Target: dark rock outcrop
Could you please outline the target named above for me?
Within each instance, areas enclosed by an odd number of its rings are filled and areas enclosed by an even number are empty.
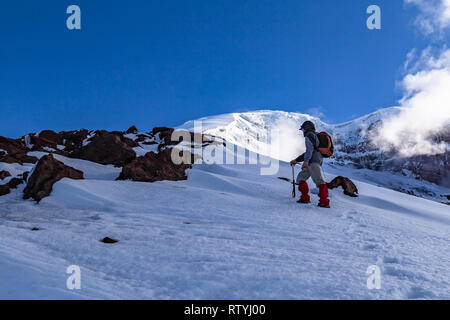
[[[118,242],[119,241],[108,237],[106,237],[101,240],[100,241],[104,243],[111,244]]]
[[[4,180],[7,176],[8,177],[12,175],[8,172],[9,171],[3,170],[1,171],[0,172],[0,180]]]
[[[39,202],[42,198],[47,197],[51,193],[54,182],[55,183],[63,178],[79,179],[83,179],[83,172],[80,171],[68,166],[57,160],[50,154],[41,158],[37,164],[31,176],[29,177],[28,182],[24,190],[23,198],[26,199],[32,198]]]
[[[29,172],[30,171],[25,171],[24,173],[17,175],[20,177],[21,177],[24,182],[26,182],[28,178]]]
[[[175,181],[182,180],[186,180],[187,178],[185,170],[193,167],[191,164],[174,164],[171,158],[172,148],[161,150],[157,155],[153,152],[149,152],[144,156],[138,157],[124,166],[120,175],[116,180],[129,180],[145,182],[152,182],[166,180]],[[181,156],[188,151],[180,151]],[[190,152],[188,156],[192,156]]]
[[[190,168],[198,156],[185,151],[178,150],[181,155],[188,153],[191,160],[190,164],[173,164],[171,157],[172,150],[182,139],[172,142],[173,128],[163,127],[157,127],[146,133],[140,132],[135,126],[131,126],[127,131],[110,131],[103,130],[91,131],[84,129],[72,131],[63,131],[58,133],[51,130],[45,130],[38,133],[31,133],[18,139],[11,139],[0,136],[0,162],[15,163],[37,163],[31,176],[26,172],[10,180],[8,184],[2,187],[2,193],[6,194],[25,181],[27,184],[24,190],[24,199],[32,198],[38,201],[50,194],[54,183],[65,177],[76,179],[82,179],[84,173],[64,165],[62,162],[55,160],[52,154],[58,154],[67,157],[86,160],[105,165],[111,164],[123,168],[118,180],[129,180],[151,182],[165,180],[177,181],[187,179],[185,170]],[[201,148],[210,144],[225,143],[216,141],[215,137],[207,137],[202,134],[189,133],[192,142],[191,146]],[[133,148],[140,147],[139,152],[145,150],[145,145],[156,145],[158,153],[149,152],[144,156],[137,158]],[[31,151],[37,151],[51,153],[39,159],[26,154]],[[10,173],[2,172],[0,178],[6,177]]]
[[[18,187],[18,186],[24,182],[24,180],[22,179],[17,178],[13,178],[6,184],[10,189],[14,189]]]
[[[158,147],[158,151],[168,146],[172,146],[176,145],[180,143],[182,139],[176,140],[172,140],[172,134],[176,131],[172,128],[162,127],[156,127],[152,130],[151,134],[160,139],[160,143]],[[214,141],[206,135],[198,133],[189,132],[190,138],[192,143],[195,141],[199,141],[203,144],[210,144]],[[225,143],[220,143],[223,144]]]
[[[39,135],[28,135],[30,140],[30,144],[32,145],[31,151],[45,151],[46,148],[50,148],[56,150],[57,150],[57,146],[58,144],[62,144],[63,140],[60,135],[51,130],[45,130],[41,132],[40,131]]]
[[[79,148],[74,150],[69,156],[73,158],[77,158],[94,162],[101,164],[111,164],[117,167],[123,166],[136,158],[136,154],[132,148],[138,146],[138,143],[128,138],[124,137],[122,133],[116,132],[96,131],[94,136],[90,139],[88,144]]]
[[[2,196],[6,195],[10,193],[10,188],[6,185],[0,185],[0,196]]]
[[[358,190],[356,186],[350,179],[346,177],[339,176],[335,178],[331,181],[332,182],[327,183],[328,188],[331,189],[338,188],[336,187],[342,186],[344,193],[345,194],[352,197],[357,197]]]
[[[7,183],[3,185],[0,185],[0,196],[2,196],[10,193],[11,191],[11,189],[15,189],[16,188],[25,181],[23,178],[19,178],[13,177],[15,178],[9,179],[11,180]]]
[[[0,162],[11,163],[17,163],[21,164],[26,163],[36,163],[38,159],[32,156],[28,156],[26,153],[30,151],[21,139],[13,139],[7,138],[0,136],[0,149],[7,151],[5,152],[1,152],[0,157]]]
[[[45,141],[50,144],[57,145],[63,145],[64,143],[64,139],[62,134],[61,133],[57,133],[51,130],[44,130],[39,133],[39,138]]]
[[[128,129],[127,130],[125,133],[127,134],[131,134],[138,133],[138,130],[134,125],[132,126]]]
[[[63,140],[62,146],[63,145],[65,146],[64,150],[64,154],[68,155],[74,151],[79,149],[83,146],[83,142],[89,135],[89,131],[85,129],[80,129],[82,130],[68,131],[64,131],[59,133],[60,137],[61,136]]]

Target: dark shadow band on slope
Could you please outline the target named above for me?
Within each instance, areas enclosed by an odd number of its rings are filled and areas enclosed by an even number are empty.
[[[450,225],[450,215],[448,218],[440,216],[429,214],[424,213],[418,210],[407,208],[386,200],[375,197],[364,195],[359,195],[359,200],[354,200],[364,204],[384,210],[388,211],[397,212],[418,217],[425,219],[432,220],[449,225]]]

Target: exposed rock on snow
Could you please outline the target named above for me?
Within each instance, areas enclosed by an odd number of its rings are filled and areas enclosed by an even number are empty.
[[[109,244],[112,244],[117,242],[119,241],[108,237],[106,237],[102,239],[101,242]]]
[[[24,180],[22,179],[16,178],[12,178],[7,184],[7,185],[10,189],[14,189],[18,187],[18,186],[24,182]]]
[[[19,178],[15,177],[9,180],[6,184],[2,185],[0,185],[0,196],[2,196],[10,193],[11,189],[15,189],[27,179],[28,172],[24,172],[23,174],[17,176],[21,178]]]
[[[37,163],[37,158],[31,156],[27,156],[27,152],[30,150],[26,147],[25,143],[20,140],[16,140],[0,136],[0,149],[4,150],[0,155],[0,162],[11,163],[17,163],[21,164],[26,163]]]
[[[172,133],[173,135],[174,130],[173,128],[161,127],[156,127],[152,129],[152,134],[159,139],[159,142],[158,151],[161,151],[161,149],[166,147],[170,145],[174,145],[178,144],[178,141],[172,141],[171,139]]]
[[[128,129],[127,130],[125,133],[127,134],[138,133],[138,130],[134,125],[132,126]]]
[[[6,185],[0,185],[0,196],[2,196],[6,195],[10,193],[10,188]]]
[[[21,174],[19,174],[19,177],[22,177],[22,179],[25,183],[28,179],[29,171],[26,171]]]
[[[331,182],[327,183],[328,189],[332,189],[336,188],[340,186],[343,188],[345,194],[352,197],[357,197],[358,190],[355,184],[350,179],[346,177],[339,176],[335,178],[334,178]]]
[[[91,142],[75,151],[69,155],[70,157],[82,159],[102,164],[112,164],[118,167],[122,166],[134,159],[136,155],[132,148],[139,146],[136,142],[128,138],[124,137],[122,133],[116,132],[96,131],[95,135],[91,138]]]
[[[83,145],[83,141],[88,137],[90,133],[89,131],[85,129],[81,129],[81,130],[62,132],[60,134],[63,139],[63,143],[61,144],[65,146],[64,152],[65,151],[67,152],[65,153],[70,153],[74,151],[75,149],[79,148]]]
[[[10,193],[9,187],[16,187],[23,181],[27,181],[28,175],[23,164],[27,162],[35,163],[39,161],[24,191],[24,198],[32,198],[38,201],[50,194],[53,184],[64,177],[79,179],[83,178],[83,172],[64,165],[64,163],[56,160],[50,155],[63,156],[59,160],[64,161],[63,158],[68,158],[84,160],[103,165],[113,165],[122,169],[119,179],[151,182],[165,180],[187,180],[185,170],[192,165],[174,165],[171,159],[172,148],[181,142],[171,140],[174,129],[166,127],[157,127],[147,133],[139,132],[135,126],[131,126],[126,132],[114,131],[110,132],[103,130],[91,131],[84,129],[73,131],[65,131],[57,133],[51,130],[44,130],[37,134],[31,133],[19,139],[12,139],[0,137],[0,162],[11,163],[19,166],[13,174],[18,177],[10,181],[9,185],[2,188],[4,194]],[[201,135],[197,136],[191,133],[191,139],[202,142],[195,146],[199,148],[212,142],[212,140]],[[198,156],[190,154],[193,163]],[[186,152],[180,144],[180,154]],[[7,176],[6,172],[2,172],[2,176]],[[191,148],[189,142],[185,147]],[[43,153],[51,156],[43,157]]]
[[[39,133],[39,135],[27,135],[30,137],[32,148],[32,150],[51,149],[57,149],[57,145],[62,144],[63,140],[62,136],[58,134],[51,130],[44,130]]]
[[[118,180],[129,180],[145,182],[152,182],[164,180],[176,181],[181,180],[186,180],[187,178],[185,171],[187,169],[192,168],[192,166],[188,164],[183,164],[177,165],[172,162],[171,158],[172,148],[168,148],[158,152],[160,153],[149,152],[144,156],[136,158],[124,166]],[[183,155],[183,153],[189,151],[181,151],[179,155]]]
[[[24,190],[23,198],[26,199],[32,198],[39,202],[41,199],[50,195],[54,183],[66,177],[72,179],[83,179],[83,172],[80,171],[68,166],[57,160],[50,154],[41,158],[37,164]]]
[[[1,171],[0,172],[0,180],[4,180],[7,176],[8,177],[12,175],[8,172],[9,171],[3,170]]]

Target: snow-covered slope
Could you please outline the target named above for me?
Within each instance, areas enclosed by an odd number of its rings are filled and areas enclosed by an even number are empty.
[[[299,205],[291,196],[291,185],[273,176],[261,176],[259,165],[195,165],[188,173],[188,181],[146,183],[127,181],[114,181],[114,168],[59,156],[59,160],[89,173],[86,180],[63,179],[55,184],[52,195],[38,203],[21,200],[21,188],[0,199],[0,298],[96,298],[159,299],[425,299],[450,299],[449,256],[450,213],[446,205],[375,186],[355,179],[351,167],[346,173],[359,186],[359,198],[346,197],[341,190],[331,190],[331,209],[318,208],[315,204]],[[66,290],[66,267],[75,264],[81,267],[81,290]],[[367,268],[376,264],[381,270],[381,290],[367,289]],[[290,177],[291,169],[287,163],[281,163],[279,176]],[[343,171],[330,166],[326,168],[327,181]],[[107,236],[120,241],[114,244],[106,244],[98,241]],[[317,190],[313,188],[312,201],[317,202]]]
[[[373,171],[367,176],[374,177],[372,181],[392,189],[445,203],[449,201],[448,181],[450,169],[448,154],[429,156],[419,156],[408,158],[400,158],[391,152],[383,152],[372,141],[376,131],[382,125],[383,121],[399,114],[403,110],[399,107],[393,107],[378,110],[370,114],[346,123],[333,125],[325,123],[319,119],[306,114],[290,112],[268,110],[227,114],[202,118],[195,121],[189,121],[179,127],[193,131],[195,128],[207,134],[215,135],[240,146],[259,153],[266,154],[274,158],[289,161],[304,152],[304,138],[298,129],[303,121],[310,120],[315,123],[318,131],[326,131],[333,136],[336,151],[334,156],[325,162],[344,168],[350,166],[356,169],[369,169]],[[394,178],[385,180],[386,173]]]

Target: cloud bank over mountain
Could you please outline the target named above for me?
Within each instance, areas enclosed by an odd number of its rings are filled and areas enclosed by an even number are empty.
[[[450,124],[450,111],[449,107],[450,95],[450,49],[443,50],[436,58],[431,52],[429,47],[421,55],[415,63],[412,68],[419,71],[407,74],[400,83],[404,91],[404,96],[399,102],[403,108],[400,114],[389,119],[385,122],[374,139],[375,143],[384,149],[395,148],[402,156],[409,156],[425,154],[437,154],[446,152],[448,148],[446,141],[437,141],[431,137],[439,136],[441,132],[446,130]]]
[[[421,11],[414,21],[421,32],[430,37],[432,43],[418,54],[416,48],[410,51],[406,58],[405,67],[406,74],[400,83],[404,93],[398,104],[403,108],[400,114],[388,119],[373,138],[373,142],[385,150],[395,149],[401,156],[430,155],[444,153],[449,150],[448,142],[440,140],[441,133],[448,130],[450,123],[450,110],[449,106],[450,92],[450,51],[445,44],[440,46],[433,44],[437,38],[441,39],[450,28],[450,0],[429,1],[417,0],[405,0],[405,4],[413,4]]]

